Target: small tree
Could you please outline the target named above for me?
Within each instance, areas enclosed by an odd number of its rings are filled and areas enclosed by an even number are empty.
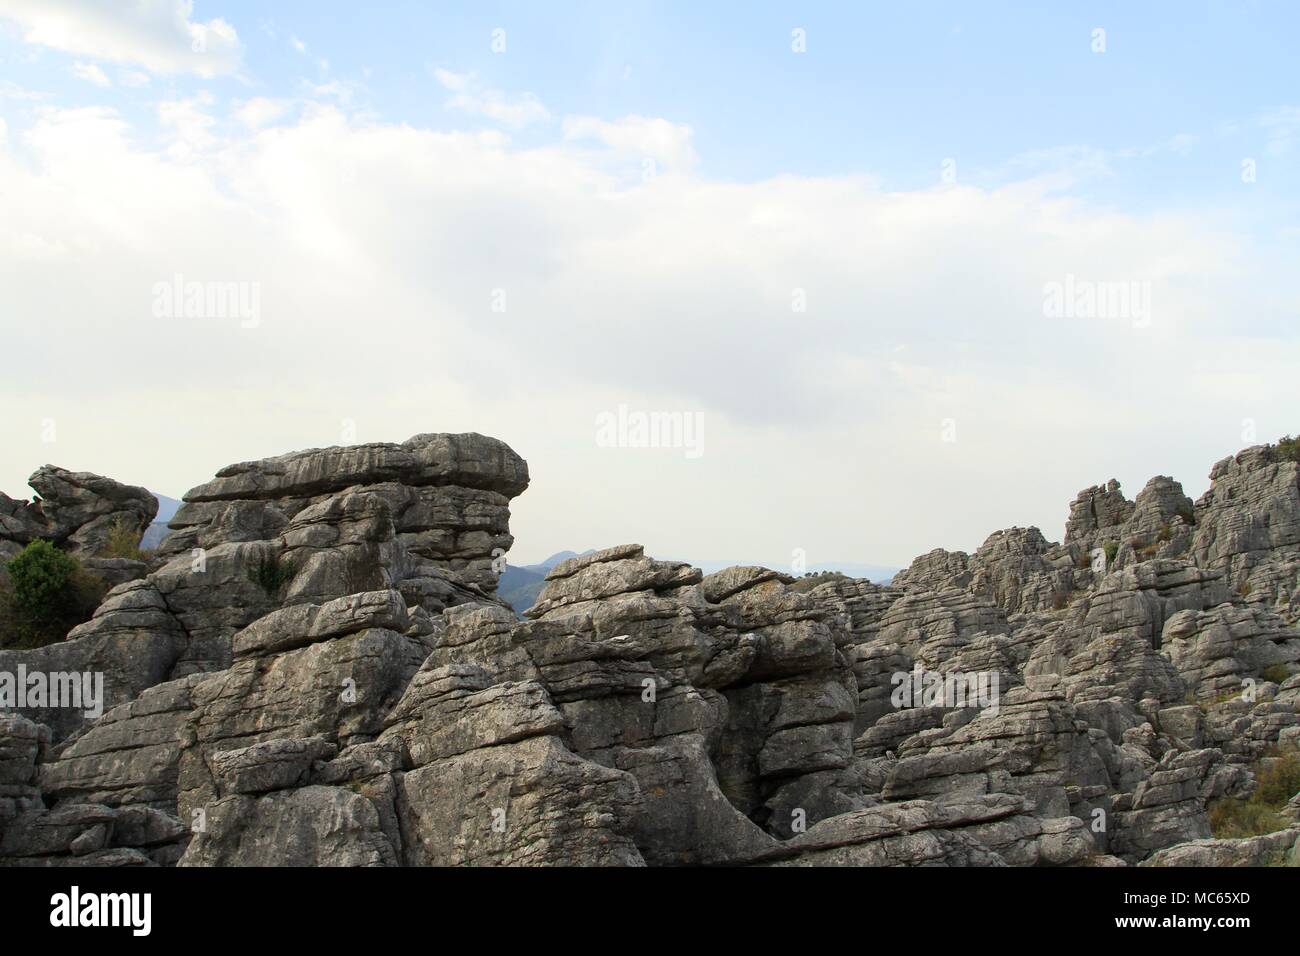
[[[1274,447],[1276,456],[1281,460],[1290,461],[1300,463],[1300,438],[1294,438],[1288,434],[1280,439]]]
[[[143,536],[133,524],[124,518],[118,517],[112,523],[100,553],[100,557],[115,558],[123,558],[138,561],[148,561],[149,554],[141,550],[140,545]]]
[[[282,565],[275,557],[265,557],[260,559],[246,571],[249,580],[263,589],[267,595],[273,597],[292,579],[296,570],[287,562]]]
[[[44,540],[35,540],[6,565],[8,583],[0,591],[0,646],[27,648],[42,646],[63,639],[71,628],[89,619],[104,593],[104,585],[87,573],[76,560]]]

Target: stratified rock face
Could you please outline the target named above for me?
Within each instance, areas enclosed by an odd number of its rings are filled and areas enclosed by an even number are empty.
[[[1278,668],[1291,673],[1300,665],[1300,633],[1288,626],[1271,610],[1257,605],[1235,606],[1225,603],[1203,611],[1184,610],[1166,619],[1160,642],[1185,683],[1194,689],[1194,695],[1200,700],[1211,700],[1240,690],[1244,681]]]
[[[811,587],[770,569],[737,566],[709,575],[626,543],[558,564],[523,622],[494,597],[493,551],[509,547],[508,501],[526,485],[526,467],[502,444],[477,436],[420,436],[404,444],[315,451],[231,467],[187,496],[159,564],[146,579],[119,586],[69,642],[0,663],[71,667],[93,658],[111,677],[110,710],[93,722],[55,710],[0,717],[0,864],[251,865],[1256,865],[1295,855],[1297,827],[1244,841],[1212,840],[1208,803],[1251,793],[1256,762],[1300,744],[1300,637],[1290,605],[1300,548],[1286,528],[1296,471],[1264,448],[1217,465],[1214,491],[1194,507],[1171,478],[1155,477],[1131,503],[1114,483],[1084,491],[1072,506],[1064,545],[1051,543],[1034,527],[994,532],[974,554],[934,550],[886,586],[837,577]]]
[[[1196,504],[1197,528],[1191,547],[1191,556],[1198,565],[1225,570],[1230,586],[1248,594],[1255,580],[1269,589],[1268,597],[1285,596],[1289,600],[1296,591],[1295,559],[1300,552],[1300,467],[1294,461],[1280,460],[1270,446],[1255,446],[1216,464],[1210,474],[1212,486]]]
[[[67,641],[34,658],[29,652],[0,652],[0,666],[26,660],[74,671],[96,670],[105,673],[105,709],[130,701],[153,684],[230,667],[234,659],[232,637],[241,629],[279,608],[320,603],[369,591],[395,589],[404,605],[433,615],[462,602],[493,602],[498,572],[513,541],[508,528],[510,498],[527,488],[527,464],[500,441],[475,434],[424,434],[403,443],[320,449],[226,467],[214,480],[188,492],[150,574],[113,588],[91,621],[73,630]],[[58,506],[42,504],[55,529],[90,520],[70,537],[89,540],[86,530],[146,497],[138,513],[143,528],[155,514],[156,500],[141,489],[46,468],[33,477],[33,485],[50,492]],[[28,713],[50,725],[61,740],[86,723],[75,710],[58,713]]]
[[[46,464],[30,476],[29,485],[41,496],[33,502],[16,501],[0,492],[0,560],[11,556],[33,540],[44,539],[81,558],[94,558],[102,551],[112,530],[119,526],[130,534],[142,535],[157,513],[158,500],[145,489],[126,485],[88,472],[74,472]]]
[[[1135,505],[1124,497],[1118,481],[1112,479],[1103,486],[1093,486],[1083,490],[1071,504],[1064,540],[1066,544],[1078,544],[1086,549],[1094,546],[1099,536],[1107,531],[1124,525],[1133,513]]]

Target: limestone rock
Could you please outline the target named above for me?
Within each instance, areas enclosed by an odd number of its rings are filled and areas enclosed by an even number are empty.
[[[31,503],[17,502],[0,493],[0,539],[23,545],[39,538],[49,540],[64,550],[81,558],[93,558],[102,551],[112,530],[117,526],[140,538],[153,520],[158,508],[158,500],[145,489],[127,485],[87,472],[74,472],[52,465],[44,465],[30,476],[29,484],[40,497]]]

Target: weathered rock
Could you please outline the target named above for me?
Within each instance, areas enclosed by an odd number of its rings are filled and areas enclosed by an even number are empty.
[[[995,531],[975,553],[931,551],[886,587],[840,577],[813,583],[759,566],[710,573],[621,544],[558,564],[524,622],[494,597],[496,559],[509,547],[508,501],[527,484],[526,467],[502,445],[480,436],[418,436],[405,444],[317,450],[233,466],[189,494],[149,576],[121,584],[61,649],[7,661],[103,665],[114,673],[108,713],[93,723],[52,713],[0,718],[0,863],[27,865],[991,865],[1260,865],[1297,852],[1292,830],[1243,841],[1210,840],[1208,802],[1250,793],[1252,764],[1300,742],[1299,547],[1291,535],[1296,468],[1263,448],[1216,465],[1215,488],[1193,508],[1175,480],[1158,475],[1129,503],[1114,482],[1084,491],[1072,506],[1063,545],[1049,543],[1035,527]],[[44,515],[2,499],[3,528],[37,527]],[[896,692],[938,676],[935,699]]]
[[[1195,866],[1218,867],[1249,867],[1284,864],[1296,865],[1294,848],[1300,836],[1300,829],[1290,829],[1254,837],[1239,839],[1213,839],[1193,840],[1158,851],[1138,865],[1152,867],[1180,867]]]
[[[379,814],[367,798],[340,787],[309,786],[255,797],[241,795],[226,797],[207,808],[203,829],[197,830],[179,862],[179,866],[311,866],[354,867],[394,865],[397,854],[381,828]]]
[[[1193,560],[1201,567],[1220,569],[1225,572],[1229,586],[1234,589],[1242,588],[1257,570],[1280,559],[1295,558],[1300,546],[1300,467],[1293,461],[1281,460],[1272,446],[1255,446],[1217,463],[1210,472],[1212,486],[1196,503],[1197,526],[1190,553]]]
[[[192,710],[192,690],[203,676],[195,675],[144,690],[138,698],[113,709],[81,735],[65,744],[41,770],[41,787],[53,800],[119,806],[135,804],[175,810],[182,736]]]
[[[1290,674],[1300,669],[1300,634],[1266,607],[1223,604],[1204,611],[1184,610],[1170,617],[1164,624],[1160,642],[1185,683],[1198,700],[1212,700],[1225,694],[1241,691],[1246,679],[1262,680],[1265,671],[1278,668]]]
[[[277,738],[243,748],[213,752],[210,761],[220,797],[235,794],[257,794],[292,788],[306,783],[316,762],[331,759],[337,752],[337,747],[321,737],[302,738]]]
[[[1075,545],[1086,551],[1099,546],[1109,533],[1112,537],[1118,532],[1112,531],[1124,525],[1132,515],[1135,506],[1125,498],[1117,480],[1112,479],[1104,486],[1093,486],[1082,490],[1071,505],[1063,543]]]
[[[124,485],[111,479],[87,472],[74,472],[52,465],[44,465],[30,476],[29,484],[41,497],[30,503],[19,502],[0,494],[0,538],[22,546],[36,539],[46,539],[67,552],[83,558],[94,558],[103,550],[112,531],[117,527],[139,539],[157,514],[158,500],[144,488]]]
[[[101,609],[121,607],[121,613],[113,616],[114,625],[98,627],[95,620],[71,631],[70,639],[35,649],[0,650],[0,674],[9,675],[16,681],[21,674],[40,675],[52,691],[56,685],[60,688],[57,698],[51,693],[42,706],[30,705],[12,709],[50,727],[55,739],[62,741],[117,705],[133,700],[146,689],[167,679],[180,653],[180,639],[175,631],[160,625],[155,630],[144,623],[155,611],[135,588],[148,586],[130,583],[112,591]]]
[[[545,735],[445,758],[404,774],[399,784],[398,806],[404,843],[404,861],[409,865],[639,865],[643,860],[625,831],[640,794],[631,775],[582,759],[571,752],[554,736]]]

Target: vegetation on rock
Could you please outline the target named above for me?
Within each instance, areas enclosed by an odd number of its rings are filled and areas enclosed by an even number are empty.
[[[140,548],[142,536],[140,532],[124,519],[118,518],[112,525],[99,556],[109,558],[119,558],[146,562],[151,555]]]
[[[0,647],[21,648],[39,647],[64,639],[70,629],[89,619],[100,602],[106,589],[103,583],[85,570],[77,560],[61,551],[48,541],[36,539],[5,565],[7,580],[0,588]]]
[[[1257,787],[1247,800],[1225,797],[1212,801],[1208,806],[1211,828],[1215,838],[1242,838],[1276,832],[1287,828],[1289,822],[1279,812],[1293,796],[1300,792],[1300,753],[1292,752],[1279,757],[1271,757],[1261,760],[1256,769]]]
[[[275,557],[261,558],[257,563],[248,569],[247,574],[250,581],[258,585],[269,595],[275,595],[294,576],[295,570],[287,564],[282,565]]]

